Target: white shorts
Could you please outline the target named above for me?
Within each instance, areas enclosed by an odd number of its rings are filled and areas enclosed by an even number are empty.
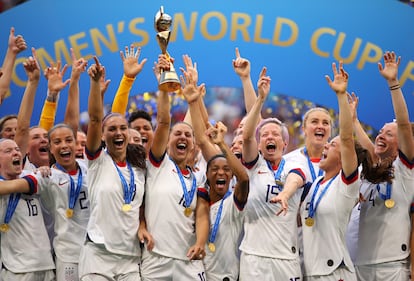
[[[302,280],[302,275],[299,258],[291,260],[285,259],[279,259],[259,256],[247,254],[242,251],[240,259],[240,281],[247,281],[258,280],[262,281],[285,280],[289,280],[298,281]]]
[[[78,264],[79,263],[69,263],[61,261],[58,257],[55,256],[56,274],[56,279],[60,281],[79,281]]]
[[[351,272],[344,267],[340,267],[335,270],[335,271],[328,275],[318,276],[306,276],[304,277],[304,281],[336,281],[340,280],[353,281],[357,281],[356,275],[355,272]],[[377,279],[371,279],[371,281],[375,280]]]
[[[14,273],[4,268],[1,271],[1,280],[6,281],[55,281],[56,279],[55,274],[53,270],[39,271],[35,272],[23,273]]]
[[[115,254],[107,251],[104,245],[99,245],[89,241],[87,241],[84,245],[81,250],[79,262],[79,272],[80,280],[95,280],[89,276],[98,275],[104,277],[108,280],[121,280],[125,281],[129,280],[140,281],[140,270],[139,266],[140,262],[140,257],[121,255]]]
[[[355,266],[356,270],[357,277],[359,281],[366,281],[370,280],[383,281],[406,281],[410,280],[410,265],[408,261],[404,260],[405,261],[400,261],[394,262],[384,263],[373,265],[363,265]]]
[[[204,266],[201,260],[196,260],[188,261],[171,258],[152,253],[145,250],[143,254],[141,269],[141,275],[142,281],[151,281],[155,280],[160,281],[164,280],[175,281],[192,281],[196,280],[205,281],[206,279]]]

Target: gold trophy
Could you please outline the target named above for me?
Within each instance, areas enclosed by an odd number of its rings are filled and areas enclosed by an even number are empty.
[[[172,23],[172,19],[170,15],[164,13],[163,5],[160,9],[155,16],[154,25],[155,29],[157,32],[157,41],[161,49],[162,54],[166,55],[167,58],[170,62],[170,69],[168,70],[160,69],[160,79],[158,89],[165,92],[174,92],[180,89],[181,87],[180,81],[178,76],[170,59],[170,57],[166,49],[169,42],[171,32],[170,29]]]

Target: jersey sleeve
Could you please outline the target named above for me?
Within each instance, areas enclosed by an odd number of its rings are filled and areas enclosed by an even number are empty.
[[[48,131],[52,128],[54,124],[57,106],[57,102],[50,102],[46,100],[43,107],[40,118],[39,123],[39,127],[40,127]]]
[[[135,78],[131,78],[124,75],[123,75],[114,99],[112,107],[112,112],[115,113],[119,113],[123,115],[125,115],[127,107],[130,92],[133,84],[135,80]]]

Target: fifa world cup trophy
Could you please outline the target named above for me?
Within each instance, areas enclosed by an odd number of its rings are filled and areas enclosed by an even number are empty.
[[[156,13],[154,21],[154,26],[157,33],[156,38],[161,50],[162,54],[166,55],[167,59],[170,59],[170,57],[167,51],[167,47],[169,42],[171,31],[172,20],[171,16],[165,13],[164,12],[163,6],[161,6],[159,11]],[[158,87],[160,91],[171,92],[175,92],[181,88],[180,80],[174,68],[173,64],[170,60],[170,69],[160,69],[160,79]]]

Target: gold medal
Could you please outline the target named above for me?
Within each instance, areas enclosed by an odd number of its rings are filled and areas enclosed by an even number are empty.
[[[0,225],[0,231],[3,232],[7,232],[9,229],[9,225],[5,223],[4,223]]]
[[[127,212],[130,210],[131,210],[132,207],[131,204],[124,204],[122,207],[122,211]]]
[[[314,219],[310,217],[307,217],[305,220],[305,224],[310,227],[312,227],[314,224]]]
[[[69,208],[69,209],[66,210],[66,217],[68,218],[72,218],[73,216],[74,210]]]
[[[385,200],[385,206],[390,209],[394,207],[395,205],[395,201],[392,199],[389,199]]]
[[[184,210],[184,214],[187,218],[188,217],[192,214],[192,209],[188,207],[187,206]]]
[[[283,184],[285,183],[280,180],[275,180],[276,185],[281,186],[285,185]]]
[[[216,248],[214,243],[210,242],[208,245],[209,250],[213,253],[215,252]]]

